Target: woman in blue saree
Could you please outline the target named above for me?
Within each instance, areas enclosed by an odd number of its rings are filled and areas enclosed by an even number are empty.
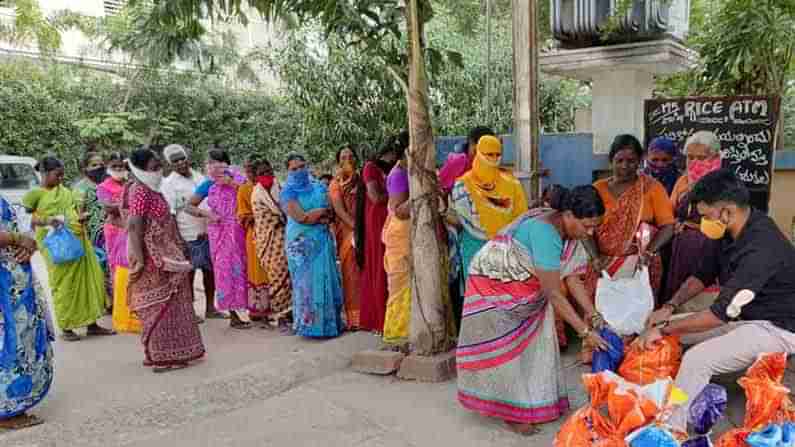
[[[54,333],[42,290],[35,278],[29,261],[36,248],[36,241],[17,232],[16,215],[8,202],[0,196],[0,341],[0,409],[0,430],[22,428],[36,425],[42,422],[39,418],[26,414],[28,410],[38,404],[48,393],[53,377],[53,351],[51,345]]]
[[[315,338],[337,337],[342,332],[344,325],[342,317],[343,295],[334,239],[329,227],[332,215],[326,187],[309,175],[304,157],[295,153],[288,156],[287,165],[289,173],[280,197],[281,206],[285,209],[288,219],[286,230],[286,249],[290,274],[293,286],[293,297],[294,331],[301,336]]]

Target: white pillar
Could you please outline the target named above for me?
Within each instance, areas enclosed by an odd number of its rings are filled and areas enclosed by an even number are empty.
[[[614,136],[624,133],[633,134],[642,141],[644,136],[644,100],[653,97],[655,75],[665,75],[686,69],[691,65],[694,54],[676,40],[662,40],[568,50],[558,50],[541,55],[541,68],[548,73],[592,82],[592,129],[595,153],[607,153]]]
[[[531,173],[539,170],[538,149],[539,127],[538,107],[538,66],[536,1],[514,0],[512,4],[513,18],[513,70],[514,92],[514,128],[515,174],[522,184],[529,199],[535,199],[539,193],[538,188],[538,177],[531,177]]]
[[[592,126],[594,137],[594,153],[607,153],[614,137],[620,134],[628,133],[634,135],[643,143],[644,121],[644,99],[651,99],[654,88],[654,76],[649,72],[637,70],[615,70],[597,72],[593,74],[592,93]]]

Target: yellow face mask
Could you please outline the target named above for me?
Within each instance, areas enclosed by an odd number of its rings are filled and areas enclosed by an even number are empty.
[[[355,168],[354,163],[350,160],[346,160],[341,163],[340,168],[342,174],[346,176],[346,177],[350,175],[354,172]]]
[[[477,152],[473,164],[473,173],[477,180],[478,185],[482,187],[493,186],[499,173],[500,160],[502,147],[499,139],[493,136],[484,136],[478,141]]]
[[[718,240],[724,237],[727,230],[728,225],[720,219],[710,219],[702,216],[700,226],[700,231],[708,238],[712,240]],[[722,216],[723,211],[721,211]]]

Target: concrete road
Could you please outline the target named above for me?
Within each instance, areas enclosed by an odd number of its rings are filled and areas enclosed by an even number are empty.
[[[137,335],[88,339],[75,343],[56,342],[56,370],[54,386],[47,399],[33,412],[47,421],[43,426],[0,435],[0,445],[6,447],[103,446],[166,447],[306,446],[387,447],[448,445],[458,447],[550,445],[562,421],[542,427],[543,433],[527,439],[508,432],[500,423],[463,410],[455,400],[455,383],[429,384],[399,381],[395,378],[363,375],[350,371],[350,358],[357,351],[379,347],[379,339],[367,333],[348,334],[334,340],[312,341],[257,328],[246,331],[231,330],[225,320],[213,320],[201,325],[209,356],[192,368],[158,375],[141,366],[143,355]],[[578,377],[586,371],[573,360],[574,348],[563,358],[574,409],[586,403]]]

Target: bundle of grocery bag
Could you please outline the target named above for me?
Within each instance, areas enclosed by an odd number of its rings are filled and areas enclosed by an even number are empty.
[[[724,414],[727,404],[726,388],[713,384],[708,385],[692,402],[689,409],[688,420],[695,436],[675,431],[666,423],[674,409],[689,402],[690,397],[674,386],[673,381],[681,361],[682,350],[678,337],[665,337],[652,348],[644,351],[639,345],[624,346],[623,340],[608,328],[599,331],[612,348],[608,351],[595,353],[592,365],[593,372],[582,377],[585,388],[590,397],[589,404],[577,410],[562,426],[555,439],[554,447],[711,447],[712,428]],[[747,401],[743,426],[721,435],[714,447],[795,447],[795,408],[789,398],[789,389],[782,385],[787,357],[785,353],[762,353],[738,383],[745,390]]]
[[[789,396],[790,390],[782,384],[787,362],[787,355],[783,353],[766,353],[761,355],[738,382],[745,392],[746,398],[745,418],[742,427],[731,430],[720,437],[715,447],[795,447],[795,408]]]

